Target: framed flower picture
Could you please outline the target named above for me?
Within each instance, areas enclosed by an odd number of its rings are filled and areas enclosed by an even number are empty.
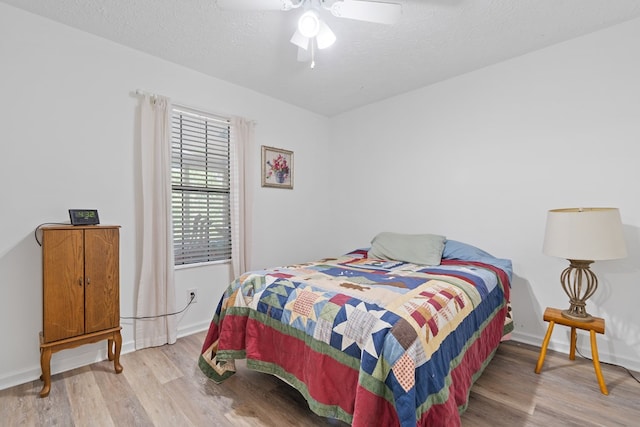
[[[293,189],[293,153],[292,151],[266,146],[262,146],[261,166],[262,178],[262,187],[273,187],[289,189]]]

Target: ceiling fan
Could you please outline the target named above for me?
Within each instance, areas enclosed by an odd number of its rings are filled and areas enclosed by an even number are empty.
[[[224,9],[241,10],[263,10],[286,11],[303,8],[304,12],[299,16],[297,28],[290,41],[298,47],[298,61],[311,61],[311,68],[315,67],[315,49],[324,49],[336,42],[336,36],[320,17],[320,10],[329,11],[333,16],[382,24],[392,24],[398,21],[402,12],[401,4],[383,1],[359,0],[217,0],[218,6]]]

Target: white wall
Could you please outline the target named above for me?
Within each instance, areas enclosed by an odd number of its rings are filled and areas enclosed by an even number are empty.
[[[302,261],[327,255],[323,248],[329,238],[324,231],[325,207],[314,205],[317,197],[322,199],[327,191],[326,183],[315,178],[323,173],[328,154],[326,147],[328,124],[327,119],[245,89],[226,83],[19,10],[0,3],[0,121],[2,132],[0,143],[0,217],[0,334],[2,338],[0,357],[0,389],[37,378],[40,374],[38,336],[42,326],[41,252],[33,237],[34,227],[43,222],[68,221],[67,208],[97,208],[103,224],[121,224],[121,316],[134,315],[135,290],[140,266],[140,199],[139,182],[138,99],[133,93],[138,88],[165,95],[180,103],[218,113],[242,116],[257,121],[255,145],[251,151],[252,163],[259,169],[260,144],[293,150],[295,158],[295,190],[261,188],[259,172],[253,175],[255,240],[253,247],[253,265],[260,266]],[[220,296],[230,281],[228,264],[177,270],[177,303],[181,307],[187,302],[186,289],[198,288],[198,302],[179,318],[179,333],[183,335],[208,326]],[[54,373],[104,358],[106,342],[53,354],[51,368]],[[133,351],[133,330],[131,320],[123,323],[123,351]]]
[[[547,209],[582,206],[614,206],[621,210],[629,256],[622,260],[598,262],[592,266],[601,281],[597,292],[588,302],[588,311],[606,319],[606,336],[598,336],[601,360],[621,363],[640,371],[640,286],[640,215],[638,149],[640,142],[640,20],[636,20],[353,111],[332,119],[332,147],[340,156],[334,160],[333,186],[345,189],[332,194],[341,211],[333,249],[366,244],[379,231],[438,233],[482,247],[497,256],[511,258],[516,271],[512,291],[517,340],[540,345],[546,328],[541,316],[547,306],[568,308],[568,300],[558,281],[567,261],[546,256],[541,252]],[[556,327],[551,347],[564,351],[568,349],[568,328]],[[578,343],[583,354],[589,355],[588,335],[581,334]]]
[[[33,228],[45,221],[66,221],[68,207],[99,208],[102,223],[121,224],[121,315],[132,315],[139,262],[138,100],[131,92],[139,88],[163,94],[183,104],[257,120],[256,143],[251,156],[258,169],[260,145],[281,147],[295,151],[295,190],[260,188],[259,173],[254,174],[253,267],[258,268],[336,255],[352,248],[366,246],[375,233],[384,230],[439,233],[483,247],[498,256],[513,258],[516,277],[512,288],[517,339],[539,345],[546,328],[541,319],[545,306],[565,307],[567,303],[557,279],[566,262],[540,253],[547,209],[583,205],[620,207],[630,256],[624,260],[595,263],[601,286],[587,308],[607,320],[605,337],[599,336],[601,358],[640,370],[640,314],[634,305],[640,296],[640,204],[635,187],[640,180],[636,150],[640,137],[640,53],[636,46],[640,30],[637,20],[329,119],[32,15],[0,3],[0,123],[2,127],[0,181],[0,332],[4,342],[0,354],[0,389],[36,378],[40,375],[38,340],[42,317],[40,249],[33,238]],[[178,318],[181,335],[205,328],[229,279],[227,265],[177,271],[177,301],[186,302],[186,289],[197,288],[199,302]],[[51,364],[54,373],[104,357],[103,344],[55,353]],[[551,346],[566,352],[568,333],[558,326]],[[132,323],[124,321],[124,351],[133,350]],[[582,334],[578,343],[586,355],[590,352]]]

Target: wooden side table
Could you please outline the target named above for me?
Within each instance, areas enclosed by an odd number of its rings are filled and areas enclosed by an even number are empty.
[[[565,318],[562,314],[560,309],[551,308],[547,308],[544,313],[543,320],[549,322],[548,329],[545,336],[535,370],[535,374],[539,374],[542,368],[553,329],[556,323],[566,326],[571,327],[570,349],[569,360],[575,360],[576,342],[576,329],[589,330],[591,346],[593,364],[600,389],[603,394],[608,395],[608,391],[602,375],[599,360],[596,339],[596,333],[604,334],[605,326],[604,319],[596,317],[591,322],[586,322]]]

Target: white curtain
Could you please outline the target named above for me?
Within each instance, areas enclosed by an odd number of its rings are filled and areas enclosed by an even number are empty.
[[[251,178],[252,168],[247,166],[250,151],[253,146],[255,122],[239,117],[232,117],[231,122],[231,177],[232,199],[231,203],[232,215],[232,263],[233,277],[237,278],[243,273],[250,269],[251,231],[252,220],[251,215],[252,209]]]
[[[138,319],[135,323],[135,349],[174,343],[177,335],[175,316],[161,316],[175,311],[175,294],[173,236],[171,220],[171,154],[170,137],[171,107],[170,100],[163,97],[145,95],[141,105],[141,172],[143,208],[142,219],[142,258],[140,280],[138,288],[136,317],[160,316],[147,319]]]

